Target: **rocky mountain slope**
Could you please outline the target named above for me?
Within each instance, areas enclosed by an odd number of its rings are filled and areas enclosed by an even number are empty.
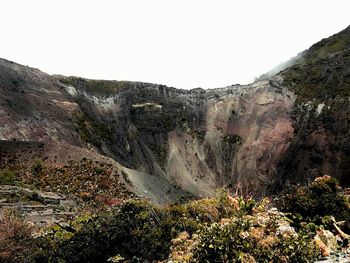
[[[166,203],[192,197],[212,196],[216,188],[223,187],[242,193],[253,193],[258,196],[278,191],[287,183],[306,182],[320,175],[329,174],[340,179],[341,184],[348,185],[350,140],[349,128],[350,114],[350,26],[341,32],[314,45],[294,59],[293,65],[275,75],[248,85],[233,85],[228,87],[209,90],[198,89],[184,90],[153,84],[136,82],[91,80],[76,77],[52,76],[35,69],[27,67],[5,60],[0,60],[0,134],[3,166],[12,161],[22,160],[28,151],[24,142],[39,142],[43,145],[37,156],[49,162],[63,163],[71,159],[86,157],[98,160],[105,159],[112,163],[125,186],[139,195],[146,196],[156,203]]]

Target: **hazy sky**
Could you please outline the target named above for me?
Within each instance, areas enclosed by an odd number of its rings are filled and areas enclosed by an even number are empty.
[[[164,84],[181,88],[211,88],[229,85],[236,83],[249,83],[256,77],[307,48],[312,44],[347,27],[350,23],[350,0],[334,0],[330,1],[314,0],[279,0],[273,1],[225,0],[138,0],[98,0],[94,1],[82,0],[0,0],[0,57],[38,68],[51,74],[75,75],[90,78],[143,81]]]

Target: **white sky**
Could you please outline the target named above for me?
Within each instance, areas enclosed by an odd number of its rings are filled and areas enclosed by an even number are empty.
[[[347,27],[350,23],[350,0],[334,0],[330,1],[314,0],[268,0],[264,1],[234,0],[171,0],[97,0],[93,1],[83,0],[0,0],[0,57],[40,69],[51,74],[75,75],[90,78],[140,81],[164,84],[180,88],[214,88],[238,83],[243,84],[251,82],[256,77],[307,48],[312,44]]]

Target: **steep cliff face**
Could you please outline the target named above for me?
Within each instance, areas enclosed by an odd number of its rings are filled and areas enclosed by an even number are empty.
[[[181,90],[160,85],[144,83],[90,80],[75,77],[53,76],[4,60],[0,60],[0,140],[40,141],[52,146],[53,153],[59,145],[67,147],[76,153],[81,149],[95,154],[109,157],[116,161],[119,171],[126,184],[137,193],[144,195],[159,203],[172,201],[193,196],[211,196],[217,187],[225,187],[234,191],[251,192],[258,195],[277,190],[287,181],[304,182],[309,178],[325,173],[329,173],[340,178],[343,183],[348,184],[347,174],[350,164],[347,156],[350,148],[348,123],[350,119],[349,80],[349,28],[315,45],[294,60],[292,66],[276,75],[245,86],[237,85],[211,90]]]
[[[205,91],[200,89],[188,91],[175,89],[157,85],[134,83],[129,83],[129,87],[117,87],[118,83],[110,83],[110,87],[98,92],[93,89],[87,90],[87,86],[99,86],[101,82],[74,78],[63,78],[59,80],[80,106],[84,120],[83,129],[91,137],[103,128],[105,136],[101,136],[101,140],[94,145],[103,153],[108,155],[127,167],[164,178],[188,192],[197,196],[212,194],[214,189],[220,187],[238,188],[245,191],[263,192],[276,176],[277,164],[287,149],[293,133],[292,123],[289,113],[296,97],[281,85],[282,79],[277,77],[270,80],[262,81],[246,86],[233,86],[225,88]]]

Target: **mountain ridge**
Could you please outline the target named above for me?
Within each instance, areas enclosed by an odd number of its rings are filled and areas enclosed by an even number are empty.
[[[59,75],[49,75],[33,68],[29,68],[0,58],[0,140],[37,141],[50,145],[53,157],[56,150],[62,146],[78,156],[80,149],[97,158],[108,157],[114,161],[125,184],[135,193],[148,197],[156,203],[173,202],[183,198],[212,196],[217,188],[223,187],[233,191],[252,193],[258,196],[276,192],[289,182],[306,182],[317,176],[330,173],[346,185],[350,182],[346,175],[349,171],[347,153],[350,140],[346,133],[350,109],[346,98],[349,88],[349,60],[350,27],[312,46],[288,67],[275,75],[246,85],[235,85],[214,89],[199,89],[183,90],[158,84],[138,82],[93,80]]]

